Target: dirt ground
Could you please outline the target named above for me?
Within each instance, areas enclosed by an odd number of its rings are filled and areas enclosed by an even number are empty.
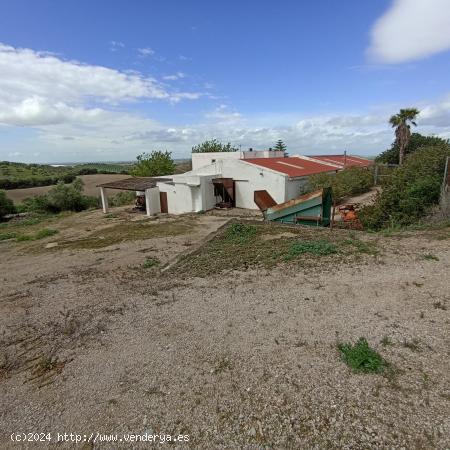
[[[44,226],[60,231],[53,236],[33,241],[0,240],[0,448],[48,448],[48,442],[12,443],[10,433],[50,433],[53,444],[58,433],[78,433],[84,440],[80,444],[60,443],[58,448],[108,449],[165,447],[148,443],[133,444],[104,442],[104,435],[148,434],[189,435],[189,442],[177,442],[172,448],[431,449],[450,448],[449,307],[450,227],[384,234],[329,230],[260,225],[250,241],[231,241],[226,233],[233,211],[150,219],[118,207],[105,216],[98,211],[83,212],[27,227],[28,234]],[[338,342],[355,342],[361,335],[389,362],[391,369],[387,374],[355,374],[344,364],[337,349]],[[302,255],[295,259],[277,258],[289,243],[304,239],[331,240],[337,251],[326,256]],[[257,225],[260,217],[242,210],[238,220],[248,217]],[[201,268],[207,269],[208,276],[198,276]],[[89,442],[92,432],[97,442]]]
[[[84,182],[83,193],[90,196],[99,196],[99,189],[96,185],[103,183],[124,179],[129,177],[129,175],[119,174],[98,174],[94,175],[83,175],[79,177]],[[14,201],[12,202],[18,203],[29,197],[46,194],[53,186],[42,186],[38,187],[19,189],[6,190],[7,197]],[[106,191],[109,198],[120,191],[110,189]]]

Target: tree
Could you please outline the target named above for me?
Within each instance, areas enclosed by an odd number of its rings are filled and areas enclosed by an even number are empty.
[[[223,144],[216,139],[211,139],[213,140],[206,141],[193,147],[192,148],[192,153],[198,153],[219,152],[232,152],[239,151],[239,149],[233,146],[230,142]]]
[[[419,149],[423,147],[440,146],[444,145],[449,144],[449,141],[436,136],[425,136],[418,133],[412,133],[405,149],[405,156],[412,154]],[[376,162],[391,164],[399,164],[399,146],[396,140],[392,144],[390,148],[384,151],[376,158]]]
[[[6,196],[6,192],[4,190],[0,190],[0,219],[4,216],[15,212],[15,208],[13,203],[11,199],[10,199]]]
[[[404,162],[405,156],[405,150],[408,144],[411,135],[410,130],[410,123],[415,126],[416,126],[415,120],[420,111],[415,108],[408,108],[406,109],[400,109],[400,112],[398,114],[391,116],[389,122],[392,126],[396,128],[395,131],[396,141],[399,147],[399,163],[401,166]]]
[[[156,151],[151,152],[150,154],[145,152],[137,156],[137,164],[131,172],[134,176],[148,177],[170,175],[174,173],[176,166],[171,156],[171,152],[165,151]]]
[[[275,151],[281,151],[285,152],[287,148],[283,141],[281,139],[277,141],[274,148]]]

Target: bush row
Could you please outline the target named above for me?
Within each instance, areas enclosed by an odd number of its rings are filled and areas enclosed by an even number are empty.
[[[370,190],[374,183],[373,173],[370,169],[357,167],[351,167],[334,174],[321,173],[310,176],[308,183],[311,190],[321,189],[327,187],[331,187],[333,191],[333,198],[337,201],[341,200],[346,197],[353,195],[357,195],[366,192]]]
[[[360,211],[359,216],[365,228],[375,230],[391,227],[411,225],[427,215],[432,207],[438,204],[445,167],[446,158],[450,156],[450,145],[444,143],[438,146],[421,147],[408,157],[403,165],[391,173],[384,181],[382,190],[373,205],[368,205]]]

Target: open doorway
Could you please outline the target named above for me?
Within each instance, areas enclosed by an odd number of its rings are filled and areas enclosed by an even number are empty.
[[[216,208],[223,208],[227,209],[235,206],[235,181],[231,178],[216,178],[211,180],[214,186],[214,194],[216,198]]]

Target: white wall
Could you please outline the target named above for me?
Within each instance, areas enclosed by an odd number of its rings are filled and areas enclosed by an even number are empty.
[[[214,188],[211,180],[217,176],[216,174],[210,175],[204,175],[184,176],[185,175],[173,176],[173,184],[158,182],[159,191],[167,193],[168,212],[171,214],[179,214],[204,211],[211,209],[215,206],[216,201],[214,195]]]
[[[289,179],[286,184],[286,199],[285,201],[293,199],[304,193],[306,189],[308,182],[308,177],[300,177],[302,178],[297,178]]]
[[[277,151],[271,150],[273,151],[265,150],[260,150],[256,151],[246,151],[242,152],[242,159],[264,158],[284,157],[285,152],[283,151]]]
[[[219,152],[197,153],[192,153],[192,171],[211,164],[217,161],[225,159],[241,159],[241,154],[240,150],[235,152]]]
[[[154,187],[154,188],[147,189],[145,192],[146,199],[146,203],[147,215],[154,215],[161,212],[160,203],[160,192],[158,187]]]
[[[223,177],[233,178],[235,181],[236,207],[252,209],[259,209],[254,202],[254,190],[266,190],[274,199],[278,203],[285,202],[286,189],[285,184],[288,177],[283,174],[240,160],[240,161],[225,160],[221,162],[221,172]]]

